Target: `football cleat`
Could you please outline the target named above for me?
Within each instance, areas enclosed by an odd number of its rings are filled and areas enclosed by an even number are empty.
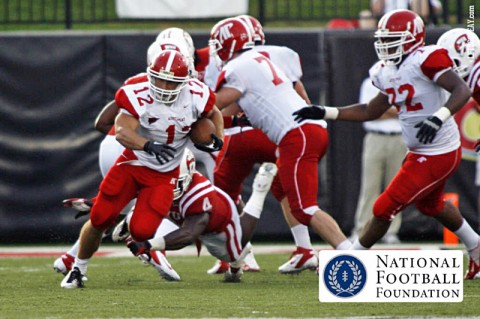
[[[258,192],[268,192],[275,176],[278,170],[277,166],[273,163],[265,162],[260,167],[254,179],[253,186],[253,191]]]
[[[480,239],[479,239],[476,247],[468,252],[469,258],[469,263],[467,271],[465,275],[465,279],[474,279],[479,277],[475,277],[480,273]]]
[[[130,235],[128,225],[126,221],[126,217],[117,224],[113,230],[111,235],[113,243],[114,242],[121,242],[125,240]]]
[[[222,260],[217,260],[213,267],[208,270],[207,273],[208,274],[212,275],[215,274],[221,274],[227,272],[227,271],[229,268],[230,267],[228,262],[220,261]]]
[[[180,281],[181,279],[177,272],[175,271],[166,258],[162,253],[158,253],[155,251],[150,251],[149,253],[140,255],[139,258],[141,260],[145,263],[152,265],[159,273],[162,278],[168,281]]]
[[[224,274],[224,282],[233,283],[238,283],[242,280],[241,279],[243,272],[241,268],[237,268],[229,267],[229,268]]]
[[[71,289],[80,288],[84,288],[83,277],[84,277],[81,273],[78,267],[74,267],[64,278],[61,283],[61,287],[64,288]]]
[[[278,268],[279,272],[283,274],[295,274],[300,272],[306,269],[316,270],[318,266],[318,258],[316,254],[313,250],[300,247],[297,247],[297,250],[293,252],[288,262],[282,265]]]
[[[245,257],[243,261],[244,263],[242,267],[243,271],[248,272],[258,272],[260,271],[260,267],[257,262],[253,253],[253,251],[250,251]]]
[[[73,265],[76,258],[72,256],[66,253],[65,253],[54,261],[53,266],[53,268],[56,272],[61,273],[66,276],[72,268]]]

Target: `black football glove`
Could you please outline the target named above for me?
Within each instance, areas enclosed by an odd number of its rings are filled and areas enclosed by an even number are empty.
[[[212,133],[210,136],[212,137],[213,141],[210,145],[194,144],[195,147],[200,150],[205,152],[209,152],[209,153],[221,150],[223,146],[223,141],[214,134]]]
[[[480,156],[480,139],[478,140],[477,141],[475,146],[475,150]]]
[[[167,163],[174,158],[174,155],[176,151],[173,147],[169,146],[168,145],[150,141],[147,141],[144,146],[143,150],[151,155],[155,155],[158,162],[163,165]]]
[[[138,242],[134,241],[131,237],[129,237],[126,242],[127,246],[130,250],[134,256],[137,256],[148,253],[150,251],[151,245],[148,241]]]
[[[324,119],[325,115],[325,108],[322,106],[315,106],[311,106],[303,107],[303,108],[292,113],[295,117],[294,116],[294,120],[300,123],[305,120],[309,119],[318,120]]]
[[[232,119],[232,127],[241,126],[251,126],[251,124],[246,115],[242,114],[244,115],[238,116],[234,115]]]
[[[441,127],[443,123],[438,117],[434,116],[431,116],[424,120],[425,121],[420,122],[415,125],[415,128],[419,128],[418,133],[417,131],[416,137],[421,143],[426,144],[431,143],[434,139],[438,131]]]

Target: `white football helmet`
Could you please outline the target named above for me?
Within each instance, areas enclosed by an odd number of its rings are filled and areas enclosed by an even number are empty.
[[[455,63],[454,70],[460,77],[465,78],[470,72],[476,59],[480,56],[480,40],[476,34],[468,29],[460,28],[456,28],[445,32],[438,40],[436,44],[444,48],[448,51],[449,55]]]
[[[195,47],[192,39],[189,33],[182,29],[180,28],[172,27],[166,29],[159,33],[156,39],[156,41],[158,41],[164,39],[172,39],[178,41],[182,40],[183,39],[187,47],[188,51],[188,56],[190,56],[194,57],[195,51]]]
[[[195,172],[195,158],[192,152],[187,148],[186,148],[183,155],[180,165],[180,172],[174,191],[174,201],[180,198],[188,188],[192,180],[193,173]]]

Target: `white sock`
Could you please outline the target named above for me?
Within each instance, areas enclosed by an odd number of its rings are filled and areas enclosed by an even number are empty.
[[[265,199],[268,193],[269,192],[263,192],[253,191],[253,192],[250,197],[244,208],[244,212],[258,219],[260,218],[263,208]]]
[[[70,256],[76,257],[78,253],[79,245],[79,240],[78,238],[74,245],[70,248],[71,249],[67,251],[67,254],[72,255]]]
[[[88,261],[89,263],[89,258],[87,259],[79,259],[77,256],[75,259],[75,262],[72,268],[74,267],[78,267],[81,273],[81,274],[85,275],[87,271]]]
[[[346,239],[340,243],[337,247],[334,248],[337,250],[347,250],[351,249],[352,245],[352,242],[351,244],[350,240]]]
[[[353,244],[350,249],[353,250],[367,250],[369,249],[360,244],[358,237],[353,243]]]
[[[463,222],[461,226],[458,230],[454,232],[458,237],[465,245],[468,251],[470,251],[474,249],[478,244],[479,240],[479,236],[471,227],[468,222],[464,219],[463,218]]]
[[[298,224],[300,225],[293,226],[290,230],[293,236],[296,246],[311,250],[312,249],[313,249],[310,238],[309,234],[308,227],[302,224]]]

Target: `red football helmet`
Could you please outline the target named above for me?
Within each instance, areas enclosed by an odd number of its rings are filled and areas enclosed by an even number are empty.
[[[253,16],[247,15],[241,15],[236,17],[239,18],[245,22],[248,26],[252,28],[253,32],[253,36],[254,38],[255,44],[265,44],[265,36],[263,31],[263,27],[259,21],[255,18]]]
[[[216,53],[222,61],[229,61],[233,56],[233,54],[241,50],[254,48],[254,42],[252,29],[243,21],[237,18],[228,18],[219,22],[212,28],[209,43],[211,55],[212,54]]]
[[[147,69],[147,72],[150,84],[150,92],[155,100],[161,103],[173,103],[178,97],[178,95],[184,86],[186,85],[189,78],[189,68],[187,60],[180,52],[173,50],[164,50],[158,55],[157,55]],[[157,80],[159,79],[167,82],[167,86],[173,82],[178,83],[173,89],[158,86]]]
[[[423,46],[425,42],[425,29],[421,17],[412,11],[403,9],[387,12],[380,20],[374,37],[378,39],[374,44],[378,57],[386,63],[396,65],[402,61],[403,56],[409,54],[419,47]]]

